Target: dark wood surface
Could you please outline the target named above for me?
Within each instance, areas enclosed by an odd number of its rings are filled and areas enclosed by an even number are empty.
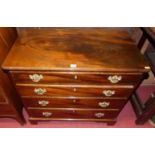
[[[2,67],[7,72],[15,86],[23,101],[26,109],[30,117],[29,119],[32,123],[36,123],[36,121],[55,120],[74,120],[97,121],[107,122],[110,124],[114,124],[118,115],[128,100],[132,93],[138,86],[146,76],[150,68],[133,41],[126,29],[114,28],[24,28],[22,29],[18,28],[18,32],[19,36],[3,64]],[[45,107],[43,107],[36,102],[41,99],[45,99],[49,101],[49,104]],[[100,101],[108,101],[111,103],[109,107],[103,108],[98,105]],[[109,76],[115,76],[117,77],[121,76],[120,80],[114,83],[109,80]],[[34,91],[39,88],[47,90],[41,96]],[[36,74],[42,77],[39,81],[35,81],[31,78],[29,78],[35,74]],[[103,93],[106,90],[115,91],[114,95],[107,96]],[[99,118],[94,117],[95,113],[101,113],[104,112],[106,116]],[[48,114],[52,113],[54,114],[47,117],[42,115],[43,111]]]
[[[25,107],[30,107],[45,108],[43,107],[52,108],[60,108],[58,107],[65,108],[83,108],[89,109],[87,108],[98,109],[120,109],[125,105],[126,101],[126,99],[118,98],[108,98],[110,99],[104,98],[88,98],[90,97],[80,98],[75,97],[73,98],[58,98],[40,97],[27,97],[22,99],[24,104],[25,104]],[[107,106],[102,106],[105,102],[108,103]],[[40,104],[43,103],[39,101],[41,101],[48,103],[46,104]]]
[[[80,118],[87,119],[112,119],[116,118],[116,117],[118,114],[118,110],[101,110],[79,109],[81,110],[77,109],[69,109],[71,110],[67,109],[68,110],[64,109],[48,109],[44,108],[40,109],[34,108],[29,108],[29,113],[31,117],[36,118],[52,118],[50,117],[54,118],[58,118],[69,119],[69,118],[76,119]],[[52,115],[48,116],[44,116],[43,113],[43,112],[48,112]],[[103,116],[98,117],[94,114],[96,114],[99,113],[103,114]]]
[[[45,86],[37,86],[21,85],[17,85],[16,87],[19,92],[21,96],[25,97],[26,96],[41,96],[62,97],[92,97],[106,97],[106,96],[103,92],[103,91],[108,90],[115,91],[115,94],[111,96],[114,97],[124,97],[128,98],[131,93],[133,89],[133,87],[131,86],[126,87],[128,86],[120,87],[122,86],[117,87],[111,86],[94,86],[84,85],[80,86],[76,85],[69,86],[65,85],[64,86],[60,85],[50,86],[51,85]],[[44,94],[40,95],[34,92],[35,89],[40,89],[38,88],[45,89],[46,89],[46,92]]]
[[[22,115],[22,104],[20,100],[19,101],[19,97],[16,92],[15,89],[9,79],[7,75],[3,72],[1,68],[0,69],[0,117],[9,117],[14,118],[19,122],[22,124],[24,123],[24,119]],[[15,28],[5,28],[1,27],[0,30],[0,65],[2,64],[8,53],[16,38],[17,37],[16,30]]]
[[[18,70],[67,70],[98,71],[126,71],[124,72],[133,71],[138,72],[142,71],[146,71],[145,67],[149,66],[148,65],[143,58],[126,30],[99,28],[78,28],[52,28],[50,29],[40,30],[42,35],[38,37],[34,36],[33,38],[33,33],[31,33],[31,38],[28,37],[24,43],[20,43],[20,39],[17,39],[14,45],[3,64],[3,69]],[[70,65],[75,64],[78,66],[75,68],[71,68]]]
[[[21,83],[30,84],[34,84],[33,80],[28,76],[32,76],[36,74],[39,75],[41,75],[43,78],[39,80],[36,84],[47,84],[45,83],[52,84],[57,84],[55,85],[62,84],[86,84],[95,85],[93,84],[100,85],[102,84],[107,85],[111,85],[109,84],[118,85],[116,84],[121,85],[129,84],[134,85],[138,83],[141,79],[142,78],[142,74],[140,73],[120,73],[116,72],[112,73],[94,72],[95,73],[91,72],[29,72],[13,71],[11,74],[15,82],[15,83],[19,84]],[[117,83],[110,83],[112,82],[108,79],[110,75],[111,76],[116,76],[114,75],[121,76],[121,81],[120,81]]]

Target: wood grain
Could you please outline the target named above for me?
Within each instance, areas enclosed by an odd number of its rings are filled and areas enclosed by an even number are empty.
[[[34,117],[39,118],[37,117],[44,118],[64,118],[68,119],[70,118],[74,119],[78,118],[87,119],[111,119],[116,117],[119,113],[119,111],[117,110],[90,110],[86,109],[82,110],[72,109],[70,110],[66,109],[68,110],[62,109],[44,109],[30,108],[29,107],[28,112],[30,116],[36,118]],[[48,117],[43,116],[42,112],[48,112],[52,113],[52,115]],[[97,113],[104,113],[104,116],[100,118],[98,118],[94,115]]]
[[[60,85],[56,86],[40,86],[22,85],[16,85],[17,89],[22,97],[29,96],[42,96],[59,97],[106,97],[103,93],[104,90],[110,90],[115,91],[115,94],[111,97],[124,97],[128,98],[132,91],[133,91],[132,86],[131,87],[127,86],[123,88],[119,87],[106,87],[100,86],[102,87],[85,86],[81,86],[83,87],[76,85],[78,86],[71,86],[63,85],[65,86]],[[46,91],[43,95],[39,95],[33,91],[36,89],[39,89],[37,88],[46,89]]]
[[[51,29],[40,30],[41,36],[40,37],[36,36],[33,37],[33,33],[31,33],[31,38],[28,37],[26,42],[22,43],[21,44],[20,39],[17,39],[14,45],[2,66],[6,70],[10,69],[13,70],[69,70],[96,71],[122,71],[126,72],[130,71],[137,72],[147,72],[144,66],[149,66],[139,52],[136,46],[130,37],[127,31],[123,30],[116,29],[96,28],[75,28],[49,28]],[[70,65],[75,64],[78,66],[75,68],[71,68]]]
[[[130,84],[134,85],[138,83],[141,79],[142,77],[141,73],[125,73],[113,73],[95,72],[30,72],[12,71],[11,74],[15,82],[15,83],[20,84],[20,83],[35,84],[88,84],[93,85],[97,84],[102,85],[110,85],[108,84],[121,85]],[[121,80],[117,83],[111,83],[108,79],[109,76],[116,76],[114,75],[121,76]],[[32,75],[36,75],[35,74],[44,76],[43,77],[43,78],[37,82],[33,82],[33,80],[28,76]]]
[[[2,67],[8,74],[12,80],[23,101],[25,107],[30,116],[29,119],[32,123],[36,123],[37,121],[54,120],[70,120],[93,121],[98,121],[107,122],[110,124],[114,124],[118,115],[131,95],[146,76],[149,69],[148,65],[144,58],[141,54],[125,28],[17,28],[18,32],[18,38],[15,43],[3,64]],[[108,80],[109,76],[115,76],[113,75],[122,76],[122,79],[117,83],[112,83]],[[43,78],[37,82],[32,81],[28,75],[41,74]],[[114,95],[108,97],[102,92],[105,90],[110,90],[115,91]],[[105,108],[99,106],[99,102],[106,102],[104,101],[110,102],[109,107]],[[42,95],[38,95],[34,90],[39,88],[47,90]],[[42,107],[38,102],[41,100],[48,101],[49,103],[46,107]],[[96,118],[95,113],[105,113],[104,118]],[[52,113],[52,115],[48,117],[43,117],[42,112]]]
[[[126,99],[122,99],[112,98],[109,99],[105,98],[52,98],[42,97],[36,98],[38,97],[32,98],[33,97],[29,98],[24,98],[22,99],[25,106],[25,107],[30,108],[28,107],[52,108],[84,108],[89,109],[87,108],[98,109],[122,109],[122,108],[125,104],[126,103]],[[102,107],[98,104],[103,102],[108,102],[109,104],[110,105],[106,107]],[[39,101],[45,101],[49,103],[45,106],[39,104]]]

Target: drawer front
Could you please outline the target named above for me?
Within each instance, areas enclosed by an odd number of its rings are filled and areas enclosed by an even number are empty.
[[[15,83],[21,83],[32,84],[36,83],[43,84],[135,84],[140,81],[141,75],[142,74],[119,74],[115,73],[109,74],[110,73],[105,74],[101,73],[87,73],[73,72],[63,73],[65,72],[47,73],[27,73],[13,72],[12,74],[13,78],[15,81]]]
[[[0,116],[1,116],[5,115],[3,116],[7,115],[11,116],[9,115],[14,115],[15,114],[13,110],[10,106],[11,105],[4,104],[0,104]]]
[[[25,106],[26,107],[40,107],[57,108],[83,108],[106,109],[121,109],[124,105],[126,102],[126,100],[122,99],[89,99],[91,98],[86,99],[74,98],[75,99],[59,98],[24,98],[22,99]]]
[[[21,86],[17,86],[17,88],[22,97],[27,96],[42,96],[59,97],[127,97],[131,94],[132,90],[133,89],[126,87],[128,88],[122,88],[114,87],[116,88],[108,87],[104,88],[98,87],[78,87],[56,86],[44,87],[46,86],[38,87],[33,86],[19,85]]]
[[[30,116],[30,117],[37,118],[59,118],[72,119],[76,119],[80,118],[85,119],[109,119],[109,118],[111,119],[117,117],[117,116],[119,112],[120,111],[115,110],[115,111],[110,110],[112,111],[104,110],[79,110],[75,109],[73,110],[57,109],[30,109],[29,107],[28,112]]]

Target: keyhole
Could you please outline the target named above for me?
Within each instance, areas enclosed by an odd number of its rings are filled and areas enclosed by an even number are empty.
[[[73,100],[73,103],[76,103],[76,100]]]
[[[75,88],[72,90],[75,92],[78,90]]]

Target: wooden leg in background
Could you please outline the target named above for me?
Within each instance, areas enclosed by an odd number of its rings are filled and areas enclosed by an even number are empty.
[[[149,121],[151,125],[155,126],[155,114]]]
[[[142,34],[142,35],[137,46],[138,46],[139,49],[143,49],[142,48],[146,40],[146,38],[144,34]]]
[[[145,108],[143,110],[143,114],[138,117],[136,121],[136,124],[143,124],[147,121],[152,118],[155,118],[153,117],[155,114],[155,97],[152,93],[152,95],[147,101],[145,104]]]
[[[153,93],[151,96],[146,102],[144,105],[145,106],[141,106],[143,105],[139,97],[135,92],[133,95],[132,95],[130,100],[133,108],[137,117],[136,124],[138,125],[142,125],[150,119],[155,115],[155,96]]]

